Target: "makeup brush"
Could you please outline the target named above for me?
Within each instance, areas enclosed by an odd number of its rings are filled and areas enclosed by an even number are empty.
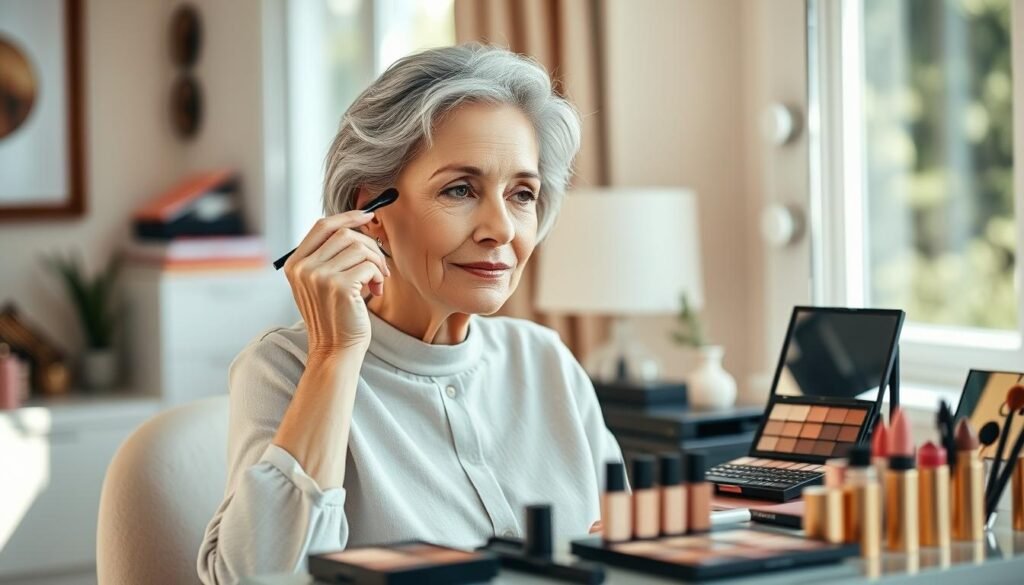
[[[1022,428],[1015,441],[1009,458],[991,491],[986,499],[986,518],[990,520],[1008,483],[1018,459],[1024,446],[1024,428]],[[1009,408],[1007,427],[1004,431],[1004,436],[1008,435],[1013,413],[1024,408],[1024,386],[1016,385],[1009,390],[1007,397],[1007,404]]]
[[[360,210],[364,212],[370,212],[393,203],[399,198],[399,194],[398,190],[392,187],[387,189]],[[273,264],[276,270],[280,270],[284,265],[290,256],[295,252],[297,248],[293,249],[275,261]]]
[[[985,493],[987,503],[991,502],[993,490],[994,490],[998,475],[1005,453],[1006,443],[1012,427],[1014,414],[1019,409],[1024,408],[1024,386],[1019,385],[1015,385],[1008,390],[1005,402],[1008,410],[993,461]]]
[[[986,452],[988,448],[994,445],[998,439],[1000,434],[1000,425],[992,420],[982,426],[978,433],[978,437],[980,442],[983,447],[982,452],[983,457],[987,456]]]
[[[948,454],[955,453],[955,443],[954,436],[953,415],[948,403],[944,400],[941,400],[939,409],[937,415],[937,426],[939,431],[941,444]],[[949,462],[950,472],[955,471],[955,457],[951,457]]]

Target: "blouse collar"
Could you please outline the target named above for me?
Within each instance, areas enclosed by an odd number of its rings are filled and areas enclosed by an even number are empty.
[[[368,351],[383,361],[388,363],[396,368],[412,374],[424,376],[446,376],[453,375],[466,371],[479,362],[482,352],[482,334],[476,325],[476,316],[470,315],[466,338],[460,343],[453,345],[430,344],[401,331],[372,312],[368,311],[371,323],[371,343]]]

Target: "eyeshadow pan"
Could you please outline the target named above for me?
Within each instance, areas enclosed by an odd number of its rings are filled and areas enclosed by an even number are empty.
[[[836,443],[832,453],[832,457],[845,457],[847,456],[852,445],[849,443]]]
[[[822,427],[822,425],[818,423],[807,423],[802,427],[800,435],[801,438],[807,438],[816,439],[819,437]]]
[[[834,443],[830,441],[816,441],[813,448],[813,454],[821,456],[829,456],[833,453]]]
[[[866,416],[866,411],[859,409],[850,409],[848,413],[845,418],[845,424],[851,425],[861,425],[864,420]]]
[[[859,433],[859,427],[843,426],[840,431],[838,437],[838,441],[849,442],[855,442]]]
[[[786,422],[783,427],[782,436],[791,437],[795,437],[799,436],[800,431],[801,427],[801,423],[797,422]]]
[[[796,440],[792,438],[780,438],[776,446],[776,450],[780,452],[790,453],[794,452]]]
[[[758,444],[757,449],[763,451],[770,451],[774,450],[779,439],[778,437],[770,436],[763,436]]]
[[[822,439],[833,440],[837,438],[841,427],[839,425],[831,424],[824,424],[818,438]]]
[[[764,433],[772,435],[780,435],[784,424],[780,421],[770,420],[765,426]]]
[[[843,408],[830,408],[826,416],[826,422],[833,423],[843,423],[845,419],[849,409]]]
[[[776,404],[773,408],[769,418],[775,420],[785,420],[789,411],[789,405],[783,404]]]
[[[802,421],[806,420],[808,414],[810,410],[810,405],[792,405],[787,418],[790,420],[795,420]]]
[[[806,420],[810,422],[824,422],[828,411],[828,407],[820,406],[813,406],[810,410]]]
[[[803,454],[812,454],[815,442],[814,440],[801,439],[796,442],[795,452]]]

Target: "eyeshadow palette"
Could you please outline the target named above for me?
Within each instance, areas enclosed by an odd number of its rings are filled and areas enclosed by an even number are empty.
[[[856,444],[863,432],[871,406],[857,406],[814,405],[786,402],[776,402],[772,405],[754,448],[754,454],[793,456],[807,456],[823,461],[828,458],[845,456],[850,447]]]
[[[741,575],[806,565],[832,563],[859,554],[858,544],[832,544],[771,531],[744,528],[713,532],[699,535],[670,537],[621,543],[606,543],[598,537],[572,541],[571,552],[579,557],[644,572],[685,580],[699,580]]]
[[[499,562],[495,556],[487,552],[458,550],[423,542],[414,541],[389,545],[354,548],[329,553],[311,554],[308,558],[308,571],[316,580],[330,582],[375,585],[412,585],[426,583],[447,583],[454,584],[475,583],[492,579],[498,572]]]

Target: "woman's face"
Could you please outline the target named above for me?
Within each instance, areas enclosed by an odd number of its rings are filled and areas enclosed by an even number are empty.
[[[399,297],[416,292],[422,299],[456,313],[492,314],[504,304],[520,282],[521,274],[536,245],[538,224],[537,199],[541,188],[538,170],[539,152],[536,133],[529,119],[518,109],[508,105],[468,104],[456,108],[434,129],[434,143],[406,165],[397,179],[400,200],[380,212],[370,233],[381,238],[385,249],[392,255],[393,272],[386,285]]]

